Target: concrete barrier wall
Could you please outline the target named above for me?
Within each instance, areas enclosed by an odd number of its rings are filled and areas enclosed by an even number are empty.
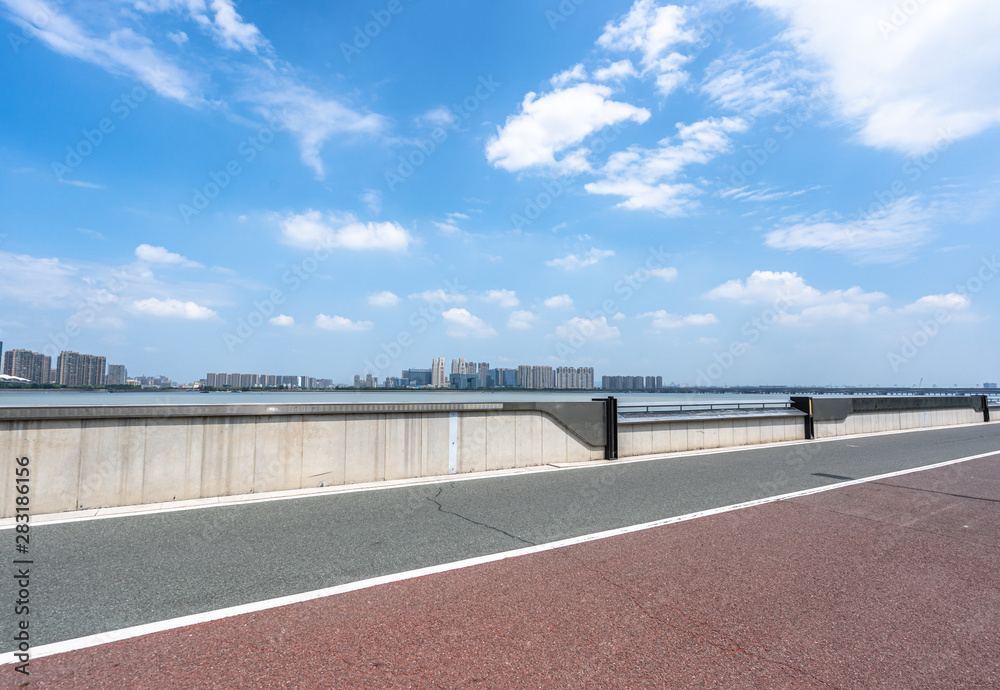
[[[990,420],[992,422],[996,422],[1000,421],[1000,406],[989,406]]]
[[[441,411],[329,414],[225,414],[197,416],[140,416],[102,418],[0,419],[0,451],[4,460],[0,486],[0,517],[15,515],[13,482],[15,457],[30,457],[31,512],[38,514],[358,483],[601,459],[605,448],[588,443],[551,414],[537,410],[504,410],[502,405],[469,405]]]
[[[938,409],[873,412],[858,412],[847,415],[844,419],[823,421],[817,420],[815,424],[815,438],[824,438],[918,428],[928,428],[980,422],[984,421],[983,413],[972,408]]]
[[[654,454],[761,444],[805,439],[804,417],[794,416],[776,416],[744,417],[698,420],[619,423],[619,458],[626,458]]]

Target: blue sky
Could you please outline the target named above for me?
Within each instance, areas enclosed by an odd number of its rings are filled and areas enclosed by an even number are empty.
[[[702,3],[545,1],[288,3],[218,0],[142,0],[89,3],[0,0],[3,109],[0,114],[0,336],[6,348],[101,353],[131,372],[194,381],[209,371],[303,374],[345,381],[369,368],[381,378],[441,356],[509,365],[595,366],[596,374],[652,374],[685,384],[977,384],[998,379],[997,191],[1000,155],[1000,8],[986,0],[882,2],[878,0],[768,0]]]

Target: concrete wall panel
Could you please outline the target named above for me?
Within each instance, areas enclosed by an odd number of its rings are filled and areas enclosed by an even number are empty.
[[[275,418],[257,418],[255,434],[254,467],[254,493],[297,489],[302,488],[302,470],[303,432],[301,415]]]
[[[516,421],[514,415],[503,413],[489,412],[486,417],[487,437],[486,461],[488,470],[510,469],[516,466],[516,441],[515,437]]]
[[[303,488],[320,486],[324,482],[328,485],[340,485],[345,483],[346,469],[346,415],[332,415],[328,416],[303,416],[302,467],[301,484]]]
[[[487,471],[487,450],[490,440],[487,433],[487,424],[486,413],[460,413],[459,418],[459,444],[458,473]]]
[[[515,433],[516,467],[524,467],[545,464],[542,454],[541,421],[541,414],[536,412],[518,412],[515,419]]]
[[[111,505],[126,505],[142,503],[146,429],[145,419],[127,419],[118,421],[98,420],[86,420],[82,422],[80,446],[80,472],[78,505],[83,509]]]

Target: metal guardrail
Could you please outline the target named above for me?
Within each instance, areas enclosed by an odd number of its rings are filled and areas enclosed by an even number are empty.
[[[638,409],[642,409],[648,413],[654,408],[658,410],[675,410],[680,411],[717,410],[764,409],[792,409],[792,402],[762,402],[758,403],[620,403],[616,406],[623,411],[632,411]]]

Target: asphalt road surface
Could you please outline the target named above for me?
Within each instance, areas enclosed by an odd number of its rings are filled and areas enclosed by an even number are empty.
[[[633,462],[613,463],[574,469],[220,507],[32,527],[31,627],[35,646],[480,556],[763,498],[1000,450],[1000,424],[929,430]],[[12,651],[13,606],[3,604],[5,651]],[[13,602],[16,592],[14,578],[5,578],[8,601]],[[0,539],[14,540],[10,529],[0,531]]]

